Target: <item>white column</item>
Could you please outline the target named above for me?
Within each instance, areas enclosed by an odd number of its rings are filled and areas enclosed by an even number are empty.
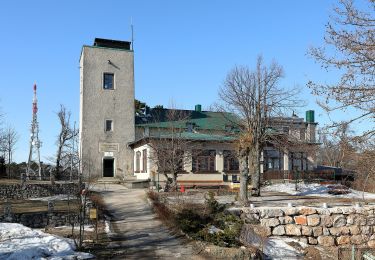
[[[191,173],[192,171],[192,151],[190,150],[186,150],[188,151],[184,151],[184,156],[183,161],[184,159],[183,167],[184,171],[189,172],[187,173]]]
[[[264,151],[261,151],[260,158],[260,163],[261,161],[260,168],[260,173],[264,173],[265,163],[266,163],[265,160],[264,155]]]
[[[289,160],[288,151],[284,151],[283,156],[283,165],[284,163],[283,167],[283,170],[289,170]]]
[[[224,161],[223,150],[216,150],[215,163],[216,171],[221,172],[221,173],[224,172]]]

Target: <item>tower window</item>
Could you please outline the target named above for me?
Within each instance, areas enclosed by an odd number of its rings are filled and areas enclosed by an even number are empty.
[[[112,73],[104,73],[103,76],[103,89],[110,90],[114,89],[114,74]]]
[[[106,132],[113,131],[113,120],[105,120],[105,130]]]

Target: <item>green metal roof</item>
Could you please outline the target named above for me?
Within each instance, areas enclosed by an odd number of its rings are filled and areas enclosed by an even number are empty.
[[[182,133],[170,134],[163,134],[159,136],[154,136],[149,138],[173,138],[171,137],[186,139],[186,140],[203,141],[218,141],[220,142],[227,141],[231,142],[237,139],[233,136],[216,135],[199,133],[189,132],[180,132]]]
[[[186,128],[188,123],[193,124],[195,129],[200,130],[227,130],[228,125],[236,128],[238,120],[234,114],[228,113],[216,112],[204,111],[200,112],[196,111],[188,111],[189,115],[184,120],[172,121],[168,121],[165,115],[168,110],[164,108],[163,114],[156,122],[145,123],[139,122],[135,125],[138,127],[163,128]]]
[[[163,134],[159,135],[147,136],[141,138],[133,142],[129,143],[130,147],[136,146],[137,143],[146,141],[150,139],[169,139],[173,137],[175,138],[179,138],[187,140],[196,141],[201,141],[222,142],[232,142],[236,140],[236,136],[230,136],[218,135],[206,134],[190,132],[180,132],[182,133],[168,134]]]

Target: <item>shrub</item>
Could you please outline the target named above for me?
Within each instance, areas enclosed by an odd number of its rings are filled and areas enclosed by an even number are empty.
[[[196,236],[197,239],[206,241],[214,244],[218,246],[227,247],[235,247],[241,245],[239,238],[241,230],[243,223],[240,218],[233,215],[229,215],[224,213],[220,213],[216,215],[215,219],[204,228],[199,231]],[[211,226],[213,225],[221,230],[220,231],[214,232],[210,232]]]
[[[205,203],[207,207],[210,214],[213,215],[217,214],[218,213],[223,211],[224,210],[224,206],[220,205],[216,199],[215,200],[215,195],[213,191],[209,191],[207,195],[209,196],[205,196]]]
[[[201,229],[203,228],[205,223],[206,223],[206,219],[198,214],[195,210],[191,209],[183,209],[178,213],[176,215],[176,223],[181,230],[186,233],[191,235],[192,234],[196,233]]]

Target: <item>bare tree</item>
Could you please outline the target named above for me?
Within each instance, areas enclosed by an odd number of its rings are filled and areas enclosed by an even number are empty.
[[[354,164],[353,162],[354,167],[353,168],[355,172],[355,178],[353,184],[354,189],[362,190],[363,192],[362,197],[365,201],[365,196],[364,192],[375,192],[375,183],[374,179],[375,173],[375,167],[373,161],[375,157],[375,144],[373,140],[362,141],[356,143],[356,150]]]
[[[16,144],[19,138],[18,134],[14,128],[10,126],[8,126],[3,132],[1,139],[2,139],[2,149],[7,160],[7,165],[8,163],[7,170],[7,175],[9,179],[11,176],[11,165]]]
[[[2,155],[1,154],[0,159],[2,162],[3,167],[5,164],[6,153],[5,146],[4,131],[3,127],[2,129],[3,123],[3,119],[4,115],[1,110],[1,106],[0,109],[0,152]]]
[[[310,81],[308,85],[316,95],[324,98],[318,102],[327,112],[346,109],[350,107],[359,110],[359,114],[354,115],[342,123],[347,124],[355,121],[367,119],[372,122],[375,115],[375,80],[374,76],[375,60],[375,17],[374,13],[375,7],[375,2],[371,0],[362,1],[365,7],[362,10],[355,5],[353,0],[339,0],[339,5],[335,7],[326,28],[325,43],[325,47],[316,47],[310,48],[309,53],[321,66],[327,70],[331,70],[340,72],[341,76],[339,81],[333,84],[323,84]],[[371,137],[374,133],[375,129],[371,129],[363,134]],[[334,127],[341,123],[333,122]]]
[[[252,196],[260,196],[260,168],[261,154],[263,147],[269,139],[269,135],[267,132],[271,116],[283,115],[293,108],[304,105],[296,97],[299,92],[298,88],[283,88],[279,86],[280,81],[284,75],[282,67],[275,62],[268,66],[264,65],[263,58],[259,55],[254,71],[245,66],[237,66],[228,73],[223,85],[219,91],[219,96],[223,102],[222,109],[238,115],[240,122],[239,124],[241,131],[239,139],[238,150],[240,165],[240,200],[244,202],[248,200],[247,188],[249,168],[252,176]]]
[[[341,124],[336,128],[331,128],[327,127],[320,132],[320,138],[322,145],[319,150],[320,152],[320,156],[319,160],[321,164],[334,167],[340,167],[348,169],[354,169],[357,150],[356,147],[357,143],[357,139],[355,138],[354,133],[347,124]]]
[[[157,167],[159,174],[163,174],[167,181],[165,188],[166,191],[173,189],[173,190],[177,190],[177,182],[178,174],[183,170],[185,165],[191,164],[191,158],[192,154],[186,154],[190,151],[192,151],[193,145],[192,141],[187,138],[185,131],[186,131],[185,126],[181,127],[180,123],[189,118],[187,114],[180,110],[172,109],[168,109],[165,116],[168,123],[167,129],[158,129],[158,133],[153,136],[150,136],[150,143],[151,151],[149,158],[154,162]]]
[[[59,175],[59,174],[70,166],[72,162],[72,147],[73,143],[72,141],[78,134],[78,132],[71,128],[70,124],[70,120],[71,112],[66,109],[64,105],[60,105],[60,110],[57,114],[60,124],[60,130],[56,144],[57,144],[57,151],[55,160],[56,164],[55,170],[51,179],[53,179]]]

